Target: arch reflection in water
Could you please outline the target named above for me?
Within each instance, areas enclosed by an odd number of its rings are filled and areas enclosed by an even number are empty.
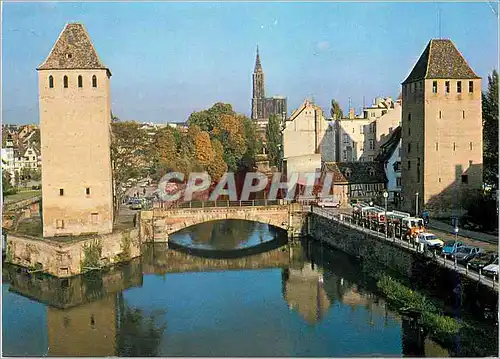
[[[174,234],[170,235],[169,241],[184,246],[194,248],[216,250],[231,250],[247,248],[271,241],[286,238],[286,231],[264,223],[241,220],[219,220],[199,224],[184,229]]]

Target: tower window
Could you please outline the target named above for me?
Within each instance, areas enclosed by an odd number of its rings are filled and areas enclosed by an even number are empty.
[[[63,84],[64,88],[68,88],[68,77],[65,75],[63,78]]]
[[[48,79],[49,81],[49,88],[53,88],[54,86],[54,80],[52,75],[50,75]]]
[[[60,196],[63,196],[64,194],[64,189],[62,188],[60,188],[59,191]]]
[[[449,81],[445,81],[445,92],[448,93],[450,92],[450,83]]]
[[[408,143],[407,148],[407,153],[410,153],[411,151],[411,143]]]
[[[457,143],[453,142],[453,151],[457,150],[456,149],[456,144]]]
[[[439,114],[439,119],[443,118],[442,117],[442,113],[440,109]]]
[[[97,88],[97,78],[94,74],[92,77],[92,86],[95,88]]]
[[[56,229],[62,229],[66,228],[64,226],[64,220],[56,220]]]
[[[468,175],[462,175],[461,177],[461,181],[463,184],[467,184],[468,182]]]
[[[473,81],[469,81],[469,93],[472,93],[473,91]]]
[[[436,141],[435,146],[436,151],[438,151],[438,141],[437,143]]]
[[[412,169],[411,168],[411,161],[408,161],[408,170]]]
[[[99,222],[99,217],[98,213],[91,213],[91,220],[92,224],[98,224]]]
[[[462,114],[463,119],[465,119],[465,109],[464,111],[463,109]]]
[[[78,87],[81,88],[83,87],[83,79],[81,75],[79,75],[78,78]]]
[[[462,85],[461,81],[457,81],[457,93],[461,93],[462,91]]]
[[[470,148],[471,151],[473,148],[473,144],[471,141],[469,144]]]
[[[433,81],[433,85],[432,90],[433,93],[437,93],[438,88],[437,81]]]
[[[90,195],[91,193],[90,189],[88,186],[86,189],[86,195]]]

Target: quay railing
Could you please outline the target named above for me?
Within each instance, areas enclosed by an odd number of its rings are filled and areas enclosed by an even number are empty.
[[[470,270],[468,264],[464,266],[457,262],[456,258],[449,259],[447,255],[438,254],[435,249],[428,249],[424,246],[420,246],[414,241],[409,240],[407,241],[403,239],[400,231],[400,236],[396,236],[395,228],[392,229],[392,236],[386,236],[385,231],[382,234],[379,230],[357,224],[355,219],[349,215],[341,213],[336,213],[317,207],[311,206],[310,212],[344,225],[355,230],[372,235],[386,241],[391,242],[397,245],[430,258],[439,264],[445,267],[465,275],[470,278],[493,288],[498,291],[499,284],[497,282],[499,278],[496,276],[490,278],[482,273],[480,269],[478,272]]]

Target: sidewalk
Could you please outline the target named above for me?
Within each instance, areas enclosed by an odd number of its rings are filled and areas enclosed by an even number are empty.
[[[472,231],[459,228],[458,236],[465,237],[476,240],[490,243],[494,244],[498,244],[498,236],[490,235],[485,233]],[[432,218],[429,222],[428,227],[432,229],[436,229],[441,231],[450,233],[454,235],[454,230],[453,226],[444,222]]]

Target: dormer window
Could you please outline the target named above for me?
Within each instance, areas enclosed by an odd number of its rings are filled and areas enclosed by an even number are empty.
[[[374,176],[375,174],[375,170],[373,168],[369,168],[369,174],[370,176]]]
[[[67,53],[66,56],[67,59],[71,59],[72,58],[72,54],[71,53]]]
[[[346,178],[349,178],[351,176],[351,172],[350,168],[346,168],[348,169],[345,169],[344,174]]]

